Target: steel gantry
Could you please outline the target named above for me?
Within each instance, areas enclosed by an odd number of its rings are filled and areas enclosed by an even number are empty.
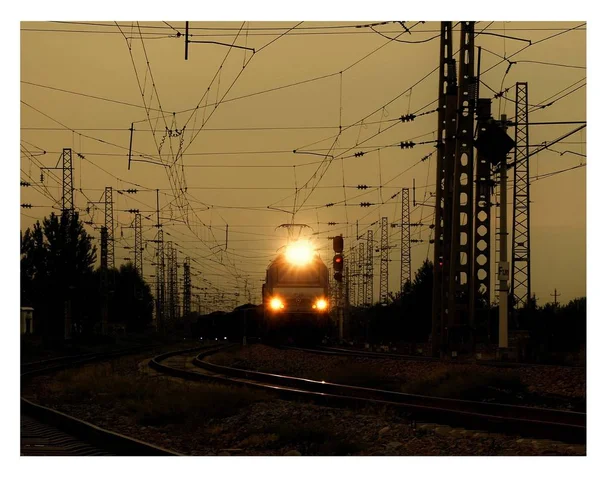
[[[437,162],[434,255],[434,287],[432,321],[432,346],[434,355],[463,347],[471,344],[474,319],[473,242],[473,126],[477,84],[474,72],[474,22],[461,22],[458,76],[452,50],[452,25],[448,22],[442,22],[440,48]]]
[[[460,47],[456,149],[454,161],[454,181],[452,215],[452,227],[449,288],[448,343],[452,350],[471,344],[474,324],[474,288],[472,264],[473,250],[473,168],[474,114],[476,87],[476,78],[474,74],[474,22],[461,22],[461,38]]]
[[[156,296],[155,300],[156,306],[156,310],[157,328],[160,333],[165,333],[165,290],[164,286],[165,276],[165,264],[163,232],[162,228],[158,230],[157,238],[156,261]]]
[[[190,264],[190,257],[186,257],[184,261],[183,268],[183,315],[186,316],[191,313],[191,287]],[[247,280],[246,282],[246,291],[247,289]]]
[[[349,299],[350,305],[356,305],[357,303],[356,291],[357,281],[357,272],[356,253],[354,247],[350,251],[350,259],[349,264],[350,274]]]
[[[74,191],[73,176],[72,152],[71,148],[63,148],[62,159],[63,160],[62,169],[63,173],[62,178],[62,190],[63,194],[62,199],[62,213],[66,212],[71,216],[74,210],[74,198],[73,193]]]
[[[490,160],[481,150],[477,148],[476,164],[474,234],[474,271],[475,292],[481,296],[488,308],[491,303],[491,267],[492,263],[491,252],[491,201],[494,182],[491,176],[491,165]],[[478,138],[484,135],[492,121],[491,114],[491,99],[477,99]]]
[[[108,268],[115,268],[114,247],[114,227],[112,187],[107,186],[104,193],[105,213],[105,226],[107,230],[107,264]]]
[[[388,217],[381,217],[381,233],[380,254],[381,252],[380,261],[380,303],[386,303],[388,299],[388,277],[389,257],[388,234]]]
[[[522,307],[531,299],[530,228],[530,194],[529,171],[529,140],[528,117],[528,82],[517,82],[516,86],[515,139],[513,207],[513,228],[511,274],[511,290],[514,301],[514,308]]]
[[[367,243],[366,247],[367,251],[366,271],[365,275],[366,285],[365,304],[369,306],[373,305],[373,283],[374,279],[373,268],[373,230],[367,230]]]
[[[436,184],[436,202],[434,228],[434,289],[432,301],[432,351],[434,356],[440,354],[445,337],[448,309],[447,287],[449,282],[449,265],[451,229],[451,218],[452,210],[451,205],[453,178],[455,126],[456,118],[456,70],[455,63],[452,57],[452,22],[441,22],[438,106],[438,126]]]
[[[135,241],[134,246],[134,267],[137,271],[141,279],[143,279],[143,246],[142,227],[141,214],[136,212],[134,219],[134,237]]]
[[[364,242],[360,242],[359,245],[358,272],[358,300],[357,302],[359,306],[364,306],[365,302],[365,289],[366,285],[365,278],[365,272],[366,270],[365,265],[364,254],[365,246]]]
[[[401,234],[401,257],[400,280],[400,292],[404,294],[405,284],[411,280],[411,254],[410,215],[409,188],[402,188],[402,203]]]

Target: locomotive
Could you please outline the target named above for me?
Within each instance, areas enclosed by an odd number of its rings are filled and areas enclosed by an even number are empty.
[[[330,315],[329,274],[327,267],[309,242],[300,240],[288,244],[267,267],[265,283],[262,288],[264,315],[261,328],[263,337],[268,341],[280,343],[313,343],[332,333],[333,325]]]

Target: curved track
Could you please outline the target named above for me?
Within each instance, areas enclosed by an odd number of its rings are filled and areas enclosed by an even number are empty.
[[[36,455],[40,456],[73,455],[105,455],[152,456],[177,455],[177,453],[101,428],[53,409],[48,408],[21,397],[21,456]],[[21,384],[36,376],[42,375],[95,361],[99,361],[134,353],[157,347],[156,346],[133,347],[109,353],[88,354],[53,358],[21,365]]]
[[[575,443],[585,443],[586,435],[586,414],[559,410],[554,410],[423,396],[326,382],[239,369],[209,363],[204,358],[223,349],[221,347],[204,351],[194,358],[193,363],[197,368],[177,368],[163,364],[168,358],[190,353],[195,350],[178,351],[160,355],[151,360],[150,367],[163,373],[191,380],[209,380],[243,385],[270,391],[289,397],[321,402],[331,405],[377,405],[394,407],[409,415],[414,420],[423,420],[452,425],[541,438],[550,438]]]

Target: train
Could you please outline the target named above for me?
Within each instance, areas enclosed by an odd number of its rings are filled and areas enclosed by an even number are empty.
[[[265,282],[262,287],[263,317],[260,329],[262,337],[267,341],[279,343],[306,344],[316,343],[332,335],[335,329],[330,312],[331,306],[329,280],[329,270],[309,241],[298,240],[285,246],[267,268]]]

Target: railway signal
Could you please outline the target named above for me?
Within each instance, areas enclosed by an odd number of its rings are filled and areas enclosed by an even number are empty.
[[[335,254],[333,258],[334,278],[336,281],[341,282],[343,278],[343,254],[342,256],[343,248],[343,236],[340,235],[333,237],[333,247]]]

